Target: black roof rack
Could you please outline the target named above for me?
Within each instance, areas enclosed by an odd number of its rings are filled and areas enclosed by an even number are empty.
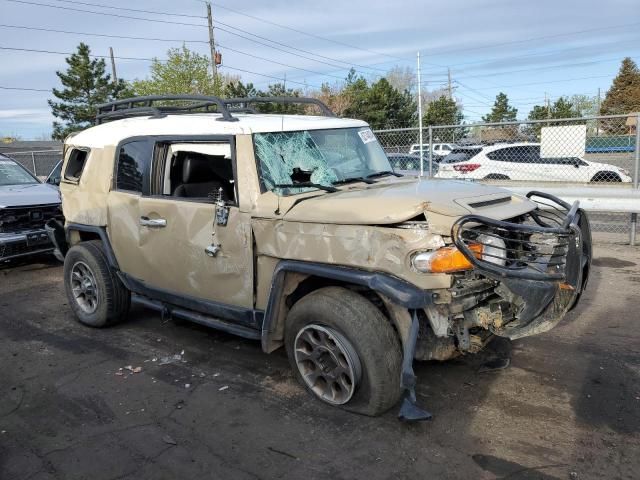
[[[96,125],[107,121],[139,116],[149,116],[160,117],[169,114],[182,114],[210,112],[211,107],[215,107],[215,112],[222,114],[218,120],[225,121],[239,121],[231,113],[259,113],[249,105],[256,103],[307,104],[318,106],[325,116],[336,116],[324,103],[317,99],[302,97],[255,97],[224,99],[215,96],[195,95],[153,95],[121,99],[97,106]],[[175,105],[168,104],[167,102],[180,102]]]
[[[304,104],[313,105],[318,106],[324,116],[335,117],[335,113],[330,110],[328,106],[318,99],[307,97],[248,97],[246,98],[239,98],[223,99],[223,102],[227,105],[241,105],[245,107],[255,103],[293,104]]]

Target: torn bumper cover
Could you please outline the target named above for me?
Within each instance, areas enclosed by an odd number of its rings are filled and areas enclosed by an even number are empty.
[[[541,333],[552,329],[578,301],[587,283],[592,255],[591,231],[586,213],[580,209],[577,201],[571,205],[554,196],[534,191],[526,196],[539,205],[537,209],[510,222],[499,221],[476,215],[463,216],[453,225],[452,236],[454,243],[481,275],[499,282],[500,286],[496,290],[503,298],[514,306],[514,318],[499,328],[491,329],[494,334],[514,339]],[[473,244],[482,244],[484,253],[481,258],[469,248]]]

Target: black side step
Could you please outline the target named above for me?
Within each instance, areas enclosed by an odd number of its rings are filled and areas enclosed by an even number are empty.
[[[181,308],[172,306],[137,294],[132,294],[132,302],[142,305],[160,312],[162,312],[163,316],[167,313],[171,316],[180,318],[212,328],[236,335],[248,339],[257,340],[261,338],[261,331],[255,329],[227,322],[223,320]]]

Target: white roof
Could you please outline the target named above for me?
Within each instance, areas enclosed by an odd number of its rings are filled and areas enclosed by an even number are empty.
[[[124,139],[137,136],[158,135],[229,135],[287,131],[313,130],[356,127],[365,127],[368,123],[358,120],[319,116],[264,114],[232,114],[239,121],[219,121],[220,114],[209,113],[201,114],[168,115],[160,118],[153,118],[149,116],[127,118],[109,122],[89,128],[68,139],[67,143],[74,145],[99,148],[106,145],[115,145]]]

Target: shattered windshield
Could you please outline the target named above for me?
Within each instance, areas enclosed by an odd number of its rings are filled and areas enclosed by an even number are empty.
[[[289,195],[317,189],[313,184],[329,187],[336,183],[343,183],[351,179],[363,178],[373,174],[392,170],[389,160],[371,130],[367,127],[337,129],[258,133],[254,134],[255,151],[260,165],[261,179],[267,189],[272,190],[279,194]],[[303,183],[308,186],[295,186],[299,183]]]
[[[37,184],[38,182],[34,177],[23,168],[11,160],[5,160],[0,157],[0,186],[31,184]]]

